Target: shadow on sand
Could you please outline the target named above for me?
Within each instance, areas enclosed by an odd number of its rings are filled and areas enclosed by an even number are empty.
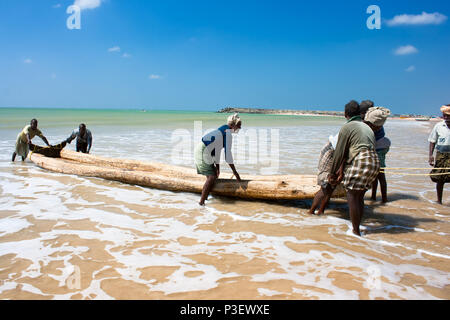
[[[419,227],[422,223],[430,223],[440,221],[432,218],[419,218],[396,213],[382,212],[384,213],[377,212],[377,208],[384,207],[388,210],[389,203],[400,200],[413,200],[418,201],[422,199],[418,196],[400,193],[389,194],[389,202],[384,205],[379,198],[378,201],[371,201],[366,195],[365,204],[365,212],[362,225],[366,226],[365,234],[382,234],[386,233],[393,234],[409,233],[416,232],[415,228]],[[324,214],[348,221],[350,220],[347,202],[345,199],[332,199],[330,205]],[[309,210],[313,200],[306,200],[286,201],[280,200],[276,201],[264,200],[259,201],[260,202],[268,205],[272,205]],[[215,196],[223,203],[232,205],[241,200],[227,197]]]

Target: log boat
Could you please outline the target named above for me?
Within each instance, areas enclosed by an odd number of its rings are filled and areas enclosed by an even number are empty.
[[[37,166],[50,171],[58,173],[107,179],[124,183],[157,189],[179,192],[201,193],[205,182],[205,177],[197,174],[196,170],[189,168],[176,166],[160,163],[110,158],[64,150],[65,144],[49,148],[32,147],[29,157]],[[249,176],[242,175],[241,182],[230,179],[218,179],[211,194],[248,200],[298,200],[313,199],[320,188],[317,184],[317,176],[309,175]],[[332,197],[345,197],[345,190],[339,186]],[[221,178],[226,175],[222,173]]]

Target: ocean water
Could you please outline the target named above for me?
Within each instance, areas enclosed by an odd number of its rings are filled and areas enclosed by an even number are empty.
[[[312,201],[272,202],[245,201],[211,196],[205,208],[198,207],[199,195],[151,189],[98,179],[52,173],[39,168],[29,161],[10,163],[16,136],[33,117],[38,119],[40,128],[52,144],[60,143],[83,121],[95,137],[91,153],[108,157],[154,161],[193,168],[192,153],[202,134],[225,123],[227,115],[208,112],[42,109],[0,109],[0,299],[450,299],[450,218],[450,189],[445,190],[443,207],[435,203],[435,186],[427,176],[387,175],[389,204],[367,200],[363,223],[364,237],[353,237],[346,200],[333,200],[325,216],[317,217],[306,214]],[[330,135],[337,133],[344,122],[342,118],[259,115],[242,114],[243,129],[234,139],[233,152],[239,174],[316,174],[319,153]],[[385,126],[386,133],[393,143],[387,158],[388,168],[424,168],[406,173],[428,174],[428,136],[434,122],[391,120]],[[225,163],[222,167],[222,177],[232,176]],[[43,144],[37,136],[32,142]]]

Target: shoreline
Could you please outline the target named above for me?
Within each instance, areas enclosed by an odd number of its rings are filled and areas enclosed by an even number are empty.
[[[344,118],[344,112],[334,111],[316,111],[294,110],[261,109],[257,108],[230,108],[224,108],[216,112],[219,113],[229,113],[252,114],[277,115],[292,116],[304,116],[325,117],[329,117]],[[399,115],[395,114],[395,115],[389,117],[390,120],[396,120],[419,121],[427,122],[430,121],[435,122],[442,121],[442,118],[432,117],[433,116],[413,115]]]

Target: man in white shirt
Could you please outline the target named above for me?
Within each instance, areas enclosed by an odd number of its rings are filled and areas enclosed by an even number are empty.
[[[442,204],[443,189],[445,184],[446,183],[450,182],[450,170],[446,169],[450,167],[450,105],[446,105],[441,108],[444,120],[436,125],[433,129],[428,140],[430,142],[429,151],[429,164],[436,168],[432,170],[431,180],[437,184],[436,186],[438,203]],[[433,156],[435,149],[436,151],[436,157]]]
[[[87,129],[85,124],[80,124],[79,129],[74,130],[71,135],[66,141],[69,145],[75,138],[77,139],[76,144],[76,150],[77,152],[88,153],[89,155],[92,145],[92,136],[91,131]]]

